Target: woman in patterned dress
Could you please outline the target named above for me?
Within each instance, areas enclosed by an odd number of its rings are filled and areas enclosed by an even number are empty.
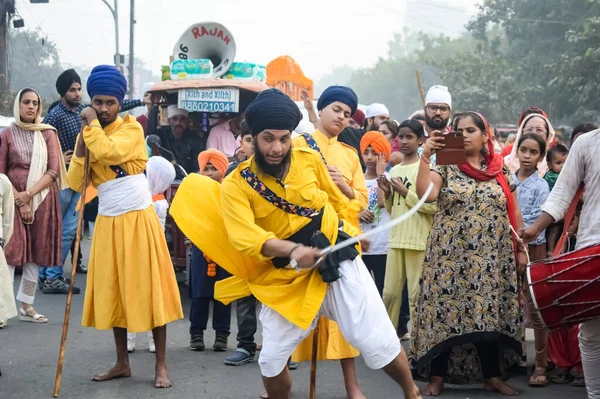
[[[435,132],[428,140],[422,155],[416,189],[419,196],[423,195],[431,181],[435,187],[427,201],[437,201],[438,208],[428,240],[421,284],[421,291],[415,314],[413,338],[409,356],[416,377],[430,382],[422,393],[437,396],[442,390],[445,382],[456,384],[471,384],[483,382],[486,390],[498,391],[506,395],[517,395],[516,391],[501,379],[505,372],[519,364],[523,351],[525,334],[522,311],[519,305],[519,275],[527,263],[523,245],[516,242],[510,226],[517,231],[522,225],[522,218],[517,205],[515,186],[510,172],[504,167],[501,155],[495,154],[489,125],[484,117],[477,113],[469,112],[456,117],[453,128],[464,136],[467,162],[460,165],[437,165],[430,171],[430,156],[444,147],[441,132]]]

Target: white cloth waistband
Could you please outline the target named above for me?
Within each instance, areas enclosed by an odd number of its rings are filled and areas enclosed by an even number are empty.
[[[97,187],[99,201],[98,214],[103,216],[114,217],[133,211],[146,209],[152,204],[152,198],[149,189],[148,180],[144,174],[138,174],[115,179],[101,184]]]

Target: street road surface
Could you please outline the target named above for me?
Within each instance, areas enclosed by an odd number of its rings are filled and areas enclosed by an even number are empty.
[[[203,352],[193,352],[188,349],[189,335],[187,288],[180,284],[186,319],[168,325],[168,364],[173,387],[161,391],[152,387],[154,356],[147,351],[147,338],[145,334],[138,334],[136,351],[130,356],[133,376],[129,378],[99,383],[90,381],[90,376],[108,369],[114,361],[115,357],[112,333],[81,327],[81,319],[85,276],[77,275],[76,285],[82,288],[82,294],[74,295],[60,398],[69,399],[156,398],[167,399],[174,398],[257,399],[263,388],[257,363],[236,367],[225,366],[222,361],[233,352],[236,346],[235,335],[237,331],[234,310],[228,353],[217,353],[210,350]],[[49,317],[49,323],[37,325],[11,319],[7,328],[0,330],[0,368],[3,374],[0,378],[0,399],[27,399],[52,397],[66,299],[66,295],[46,295],[38,291],[35,303],[37,311]],[[359,382],[367,398],[403,398],[401,391],[382,371],[369,370],[359,357],[357,364]],[[337,362],[320,362],[318,366],[317,399],[344,399],[345,395],[341,369]],[[521,392],[520,398],[549,398],[586,399],[585,389],[554,385],[543,388],[528,388],[526,376],[511,378],[510,383]],[[301,363],[298,370],[292,372],[293,382],[293,398],[301,399],[308,398],[310,363]],[[500,394],[485,392],[481,386],[469,387],[450,387],[443,394],[442,398],[503,398]],[[215,332],[209,329],[204,340],[211,349]],[[88,255],[90,241],[83,239],[83,254]],[[529,343],[529,359],[533,359],[533,342]],[[255,339],[261,343],[260,330]]]

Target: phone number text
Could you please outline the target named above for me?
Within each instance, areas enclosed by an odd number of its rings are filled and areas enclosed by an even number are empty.
[[[181,108],[186,110],[189,112],[237,112],[236,103],[232,102],[217,102],[197,101],[193,101],[185,100],[181,102]]]

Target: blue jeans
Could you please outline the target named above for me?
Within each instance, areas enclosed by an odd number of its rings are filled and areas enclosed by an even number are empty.
[[[59,193],[59,197],[61,206],[63,231],[62,232],[62,261],[61,265],[55,266],[40,267],[40,278],[55,279],[61,277],[63,273],[62,266],[65,262],[74,240],[77,228],[78,215],[76,211],[76,207],[82,193],[78,193],[68,188],[63,190]]]
[[[226,305],[210,298],[192,298],[191,302],[189,320],[190,318],[190,335],[195,335],[203,333],[207,328],[209,316],[210,302],[213,301],[213,307],[212,324],[214,331],[219,332],[230,333],[231,313],[231,305]]]

